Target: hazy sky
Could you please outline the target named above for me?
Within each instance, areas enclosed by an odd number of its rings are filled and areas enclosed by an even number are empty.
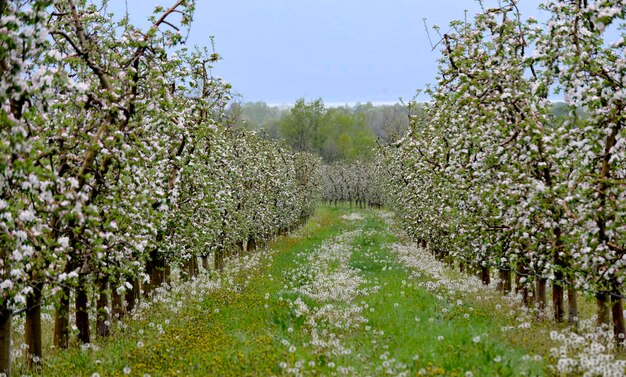
[[[445,32],[450,21],[463,18],[466,8],[472,14],[480,8],[475,0],[198,0],[188,44],[209,45],[209,36],[215,36],[216,50],[224,59],[216,64],[213,73],[231,83],[244,101],[264,100],[269,103],[280,104],[292,103],[301,96],[311,100],[321,96],[326,103],[379,102],[395,102],[401,97],[406,100],[411,99],[418,89],[434,81],[438,51],[433,52],[425,29],[423,19],[430,25],[437,24]],[[139,22],[145,19],[156,4],[171,5],[175,0],[127,0],[132,20]],[[541,0],[520,0],[525,15],[538,17],[537,7]],[[125,0],[110,0],[111,10],[124,12]],[[497,4],[495,0],[485,0],[487,4]],[[437,36],[431,33],[435,43]]]

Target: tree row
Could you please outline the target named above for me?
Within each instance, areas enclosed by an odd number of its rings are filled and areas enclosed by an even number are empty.
[[[175,0],[170,7],[156,7],[149,29],[142,30],[130,23],[128,15],[120,18],[107,12],[106,2],[64,0],[0,1],[0,309],[0,372],[10,375],[11,327],[13,315],[24,315],[27,362],[36,365],[42,360],[41,307],[55,303],[55,347],[69,346],[70,318],[75,318],[79,342],[90,343],[94,312],[97,336],[107,336],[110,330],[111,314],[121,318],[144,295],[168,279],[170,267],[176,264],[192,275],[198,271],[198,262],[208,267],[208,257],[212,255],[215,269],[222,269],[225,255],[243,249],[253,249],[258,243],[295,228],[312,213],[317,196],[319,158],[307,153],[297,153],[235,126],[225,112],[230,86],[210,74],[211,66],[220,56],[206,48],[187,49],[182,42],[193,15],[193,1]],[[89,302],[95,291],[96,303]]]
[[[626,168],[626,85],[625,33],[626,3],[619,1],[549,0],[542,7],[548,19],[543,23],[522,17],[514,0],[507,0],[468,19],[451,23],[449,32],[442,35],[438,45],[441,50],[437,83],[426,91],[433,99],[422,116],[412,116],[410,130],[402,140],[383,151],[390,199],[410,234],[441,258],[478,269],[486,284],[490,279],[489,269],[498,269],[501,289],[511,291],[512,276],[516,276],[517,289],[527,303],[543,309],[548,308],[547,287],[551,286],[553,318],[562,322],[568,312],[571,323],[578,321],[577,292],[596,298],[599,324],[612,324],[616,338],[622,341],[626,333],[623,314],[623,298],[626,256],[625,176]],[[567,108],[555,115],[550,97],[562,97]]]

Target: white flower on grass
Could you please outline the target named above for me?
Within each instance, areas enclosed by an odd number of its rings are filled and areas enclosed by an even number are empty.
[[[472,341],[474,342],[472,343],[479,343],[481,339],[480,336],[477,336],[473,337]]]
[[[127,366],[123,369],[123,373],[127,375],[131,373],[131,368]]]
[[[437,337],[438,341],[443,341],[444,339],[444,337],[440,335],[440,336]]]

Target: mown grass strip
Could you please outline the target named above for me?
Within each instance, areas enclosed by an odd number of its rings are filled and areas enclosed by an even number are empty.
[[[285,364],[291,366],[312,363],[303,369],[307,375],[339,375],[339,366],[353,375],[415,374],[462,376],[497,376],[542,375],[543,364],[523,359],[530,351],[522,344],[514,346],[501,335],[500,328],[510,324],[509,320],[491,315],[489,308],[471,300],[473,307],[455,297],[432,293],[418,284],[426,282],[412,278],[410,272],[398,262],[389,248],[392,243],[400,241],[392,233],[377,211],[322,207],[311,221],[294,236],[283,237],[269,245],[275,251],[263,266],[245,275],[237,276],[222,288],[212,291],[200,300],[184,300],[168,303],[178,307],[175,316],[169,311],[160,312],[158,307],[147,316],[126,322],[124,330],[99,343],[97,348],[59,352],[47,360],[44,375],[91,376],[95,373],[104,376],[123,376],[127,372],[135,376],[217,375],[222,376],[261,376],[286,374]],[[320,303],[288,289],[288,273],[314,253],[321,243],[342,233],[356,229],[361,229],[352,242],[350,267],[358,269],[371,292],[357,300],[368,320],[363,326],[349,331],[326,328],[338,333],[352,353],[329,358],[314,352],[307,331],[301,331],[305,318],[297,315],[287,302],[301,298],[310,308],[321,307]],[[356,212],[366,217],[360,220],[343,220],[342,216]]]
[[[275,250],[273,258],[267,265],[247,276],[237,276],[233,283],[212,292],[200,301],[181,301],[166,304],[180,306],[176,316],[170,316],[168,311],[160,312],[157,306],[148,317],[125,321],[124,329],[113,334],[110,338],[99,341],[97,346],[84,349],[73,349],[57,352],[48,358],[42,373],[51,376],[121,376],[125,375],[142,376],[208,375],[232,376],[274,374],[280,372],[279,362],[287,357],[287,352],[277,340],[276,334],[281,331],[269,306],[277,306],[265,299],[265,294],[270,292],[274,299],[282,288],[280,274],[293,261],[293,257],[301,250],[312,250],[318,243],[346,229],[339,219],[340,209],[321,208],[314,217],[294,236],[282,237],[268,245],[270,249]],[[232,287],[243,286],[247,286],[239,292],[233,292]]]
[[[371,283],[382,287],[378,294],[363,298],[367,305],[370,330],[367,334],[353,334],[352,340],[362,358],[372,361],[375,375],[406,372],[410,375],[416,374],[462,376],[468,375],[481,376],[496,376],[543,375],[543,367],[541,363],[525,360],[525,355],[530,351],[517,347],[512,347],[510,343],[502,341],[499,335],[502,323],[498,323],[484,310],[457,303],[455,298],[437,296],[418,286],[419,281],[411,280],[409,272],[401,265],[389,251],[390,244],[398,241],[376,213],[368,212],[363,234],[355,240],[352,262]]]

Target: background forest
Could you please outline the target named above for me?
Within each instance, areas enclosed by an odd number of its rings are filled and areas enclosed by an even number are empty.
[[[368,159],[374,156],[375,148],[397,142],[409,129],[409,113],[417,118],[423,119],[425,115],[424,104],[415,102],[411,108],[403,103],[389,104],[357,103],[353,105],[333,106],[325,105],[321,98],[308,102],[301,97],[291,106],[272,105],[263,101],[249,102],[232,102],[228,109],[229,115],[238,120],[236,123],[271,140],[283,140],[296,151],[313,153],[320,156],[327,163],[360,159]],[[554,102],[552,113],[557,117],[566,115],[568,110],[564,102]]]

